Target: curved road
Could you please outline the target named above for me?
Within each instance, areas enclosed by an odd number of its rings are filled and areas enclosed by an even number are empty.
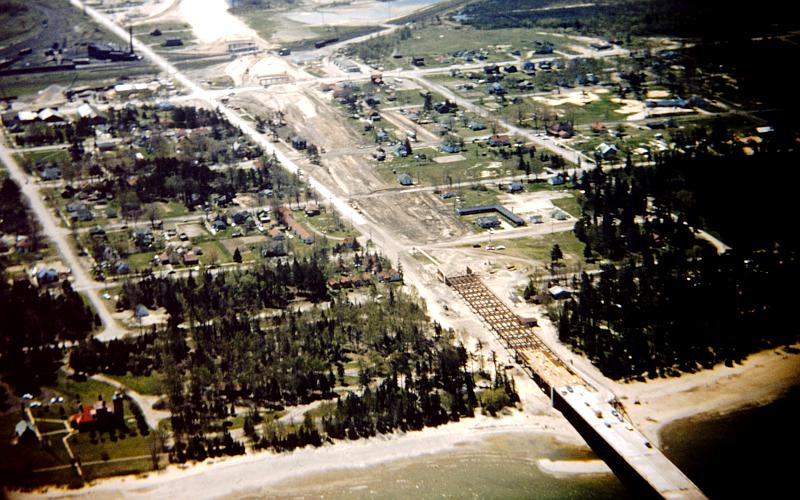
[[[127,332],[116,323],[97,292],[92,286],[96,285],[79,261],[76,251],[69,243],[68,238],[70,231],[59,226],[54,215],[44,203],[38,191],[38,185],[29,182],[30,178],[19,165],[7,147],[5,132],[0,142],[0,159],[6,166],[10,176],[19,186],[23,195],[27,198],[29,206],[37,218],[45,235],[55,244],[65,263],[71,270],[74,280],[72,284],[75,289],[84,290],[92,305],[101,319],[104,326],[103,336],[111,338],[123,337]]]

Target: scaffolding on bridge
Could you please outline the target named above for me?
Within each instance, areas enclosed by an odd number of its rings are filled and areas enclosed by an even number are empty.
[[[531,326],[514,313],[493,293],[486,287],[480,279],[467,267],[467,273],[463,275],[444,277],[444,281],[462,296],[469,306],[488,326],[508,349],[514,352],[516,358],[531,370],[534,379],[548,392],[554,387],[581,384],[585,385],[591,390],[591,386],[584,383],[536,334]]]

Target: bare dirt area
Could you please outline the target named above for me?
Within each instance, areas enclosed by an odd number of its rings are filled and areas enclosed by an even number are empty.
[[[249,246],[267,241],[267,238],[263,235],[256,235],[254,236],[243,237],[237,238],[233,238],[221,240],[222,244],[229,253],[233,254],[237,248],[243,253],[249,252]]]
[[[469,229],[453,216],[451,207],[443,203],[429,194],[422,192],[413,192],[371,197],[360,201],[361,205],[368,206],[368,214],[380,226],[390,228],[410,245],[419,244],[433,243],[460,237],[468,233]]]

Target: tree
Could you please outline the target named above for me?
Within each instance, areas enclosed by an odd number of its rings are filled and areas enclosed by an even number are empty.
[[[233,257],[234,262],[239,263],[243,262],[242,261],[242,256],[240,251],[238,247],[234,250]]]
[[[558,244],[554,244],[551,250],[551,261],[555,263],[563,259],[563,253]]]
[[[404,143],[404,147],[405,146],[408,156],[409,155],[412,153],[412,149],[411,145],[410,140],[407,136]]]

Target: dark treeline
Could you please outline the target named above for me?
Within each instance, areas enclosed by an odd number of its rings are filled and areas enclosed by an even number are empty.
[[[69,365],[75,372],[88,374],[103,373],[113,375],[126,375],[130,372],[134,376],[149,376],[153,370],[158,370],[160,359],[155,349],[155,332],[151,332],[132,338],[114,339],[105,343],[93,338],[84,340],[70,350],[69,359]]]
[[[697,152],[656,157],[655,167],[624,168],[606,174],[598,169],[587,174],[580,180],[582,216],[575,230],[578,238],[603,257],[624,261],[621,265],[605,264],[597,277],[582,276],[576,298],[565,304],[558,320],[560,338],[586,354],[609,376],[616,378],[662,375],[739,361],[756,350],[793,341],[797,335],[790,327],[792,316],[787,294],[797,275],[796,247],[790,243],[789,229],[763,215],[758,206],[778,211],[789,204],[791,184],[763,187],[747,182],[765,164],[793,164],[795,154],[764,151],[752,157]],[[735,248],[723,254],[696,238],[689,226],[718,228],[724,240]]]
[[[708,0],[701,2],[690,0],[601,0],[590,5],[574,7],[574,2],[566,0],[484,0],[466,6],[462,12],[468,16],[465,23],[482,28],[533,27],[544,28],[572,28],[584,33],[612,37],[663,35],[685,37],[699,37],[709,39],[748,38],[762,34],[795,28],[799,25],[797,17],[792,15],[791,4],[775,1],[756,7],[750,3],[722,0]]]
[[[56,373],[63,362],[63,350],[60,346],[62,342],[83,340],[95,326],[95,316],[77,292],[73,291],[69,282],[64,281],[58,291],[40,291],[27,281],[0,286],[0,317],[4,318],[0,338],[0,364],[4,379],[19,393],[29,392],[36,393],[41,385],[55,383]]]
[[[172,416],[171,421],[176,443],[171,457],[177,462],[240,449],[235,441],[224,447],[227,420],[242,406],[253,409],[244,424],[255,446],[281,450],[309,444],[318,445],[329,439],[364,437],[397,429],[417,429],[472,415],[477,402],[471,374],[466,369],[467,354],[463,347],[453,345],[453,335],[430,323],[420,303],[391,287],[385,298],[368,289],[369,299],[356,306],[340,296],[329,296],[325,286],[326,275],[315,258],[287,263],[264,264],[246,270],[174,280],[151,277],[124,285],[120,295],[121,305],[132,306],[138,303],[165,308],[169,316],[168,324],[157,331],[155,345]],[[333,388],[349,384],[344,366],[358,358],[359,389],[337,403],[321,420],[288,427],[268,418],[259,433],[255,428],[268,410],[337,397]],[[494,390],[504,396],[486,399],[489,412],[515,401],[513,382],[500,376]],[[301,295],[319,306],[300,312],[287,307]],[[119,356],[116,370],[131,370],[131,354]]]
[[[27,209],[27,204],[23,197],[18,184],[12,180],[7,178],[2,181],[0,189],[0,231],[6,234],[35,236],[37,232],[37,227],[33,218]]]

